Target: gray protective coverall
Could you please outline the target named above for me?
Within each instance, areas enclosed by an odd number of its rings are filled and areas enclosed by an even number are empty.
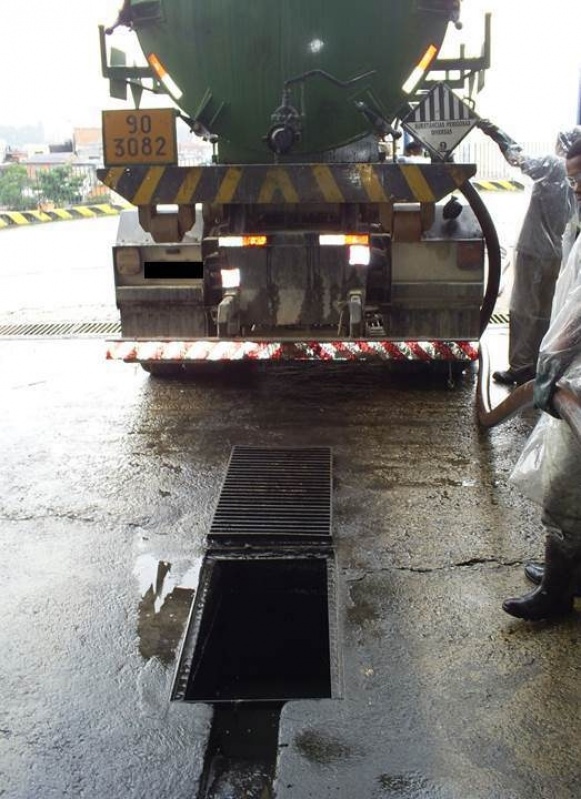
[[[515,248],[513,279],[510,303],[509,338],[509,372],[517,382],[524,382],[534,376],[541,341],[549,326],[554,289],[563,258],[563,237],[569,222],[576,212],[575,196],[567,183],[564,157],[572,143],[581,137],[581,126],[559,133],[555,155],[530,156],[522,152],[522,148],[494,125],[484,119],[480,124],[481,129],[498,143],[506,160],[533,180],[530,201]]]
[[[563,158],[551,155],[540,158],[523,157],[520,167],[524,174],[529,175],[534,181],[529,205],[515,249],[514,278],[510,301],[509,344],[509,364],[512,371],[516,373],[528,371],[534,374],[541,341],[549,326],[554,288],[560,270],[562,258],[562,239],[566,225],[573,213],[574,199],[565,179],[565,167]]]

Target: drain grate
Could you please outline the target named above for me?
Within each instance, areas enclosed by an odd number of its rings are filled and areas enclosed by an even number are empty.
[[[112,335],[118,335],[122,332],[120,322],[95,322],[48,322],[9,324],[0,325],[0,337],[106,337]]]
[[[233,450],[208,538],[225,543],[224,539],[251,539],[257,537],[287,537],[293,540],[328,538],[331,534],[332,460],[330,447],[268,449],[237,446]]]

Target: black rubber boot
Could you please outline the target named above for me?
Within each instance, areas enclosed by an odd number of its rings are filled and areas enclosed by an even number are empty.
[[[521,385],[535,378],[535,370],[525,368],[518,370],[513,370],[510,368],[503,371],[497,371],[493,372],[492,377],[495,382],[504,385]]]
[[[525,565],[524,570],[526,578],[536,585],[540,585],[542,581],[545,567],[543,563],[530,562]],[[581,596],[581,585],[578,577],[573,587],[574,596],[578,597]]]
[[[524,569],[525,575],[529,581],[536,585],[540,585],[542,581],[544,573],[544,564],[542,563],[528,562],[530,563],[525,564]]]
[[[541,583],[535,590],[519,598],[506,599],[502,606],[507,613],[518,618],[533,621],[562,617],[570,613],[573,609],[573,586],[576,578],[577,562],[571,555],[564,545],[563,540],[554,536],[548,536],[545,548],[545,566]]]

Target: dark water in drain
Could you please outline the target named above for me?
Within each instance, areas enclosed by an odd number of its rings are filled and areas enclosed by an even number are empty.
[[[259,701],[331,697],[331,675],[327,573],[327,564],[323,558],[290,558],[261,560],[217,560],[212,565],[186,697],[190,701],[225,701],[236,700]]]

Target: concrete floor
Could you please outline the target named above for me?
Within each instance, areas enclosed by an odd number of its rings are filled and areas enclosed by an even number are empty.
[[[1,561],[0,795],[5,799],[149,798],[190,799],[195,796],[211,719],[210,706],[169,703],[176,654],[195,587],[207,533],[233,445],[332,447],[334,458],[334,537],[338,569],[340,699],[287,702],[281,716],[276,798],[407,799],[578,799],[581,746],[574,734],[581,711],[580,627],[578,614],[560,624],[528,624],[511,619],[500,610],[502,598],[525,590],[522,561],[541,552],[539,513],[507,480],[536,415],[532,412],[484,434],[476,427],[473,372],[452,389],[425,371],[405,375],[376,367],[330,366],[239,369],[191,381],[164,382],[148,377],[139,367],[105,362],[99,340],[0,340],[1,390]],[[501,330],[491,348],[498,367],[506,341]]]

